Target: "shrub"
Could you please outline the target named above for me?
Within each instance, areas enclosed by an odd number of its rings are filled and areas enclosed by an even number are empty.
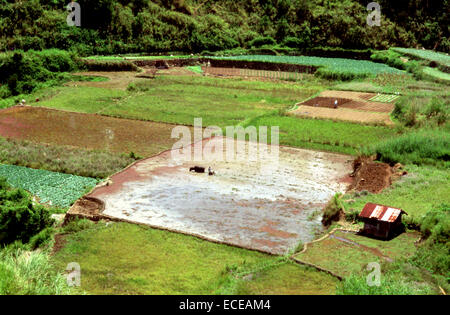
[[[442,124],[446,123],[449,114],[448,113],[448,106],[446,106],[445,101],[441,99],[437,98],[432,98],[431,100],[425,109],[424,113],[428,119],[435,119],[438,125],[442,125]]]
[[[78,59],[74,54],[68,52],[55,49],[40,51],[29,51],[27,52],[19,51],[0,54],[0,84],[5,83],[8,87],[9,93],[3,95],[3,97],[14,96],[23,93],[29,93],[36,89],[45,85],[51,80],[55,84],[68,80],[68,76],[62,75],[61,73],[80,69],[81,65]]]
[[[53,227],[49,227],[44,229],[37,234],[30,238],[29,242],[27,244],[30,250],[34,250],[44,245],[49,243],[52,240],[54,231]]]
[[[48,255],[44,252],[27,252],[22,249],[18,249],[13,246],[11,248],[7,248],[0,251],[0,295],[53,295],[72,294],[72,289],[67,286],[67,281],[63,276],[57,273],[51,263]]]
[[[138,71],[139,69],[135,64],[129,61],[110,61],[92,60],[88,60],[90,61],[86,61],[85,65],[89,71],[112,71],[110,72],[119,71]]]
[[[405,164],[411,163],[419,165],[423,164],[436,165],[438,166],[447,165],[450,158],[450,135],[447,131],[437,130],[422,130],[408,133],[377,144],[371,147],[363,149],[363,154],[369,156],[375,154],[379,160],[393,165],[398,162]]]
[[[450,238],[450,204],[442,204],[428,212],[422,219],[420,223],[422,233],[424,237],[428,238],[428,240],[433,242],[445,244]]]
[[[418,267],[424,268],[433,273],[444,276],[448,279],[450,276],[450,248],[448,245],[448,241],[450,237],[450,204],[442,204],[442,205],[435,207],[424,215],[419,221],[420,230],[425,240],[419,247],[414,256],[409,260]]]
[[[43,207],[39,205],[34,205],[25,191],[21,189],[11,189],[4,179],[0,179],[0,244],[8,244],[18,240],[22,241],[24,243],[28,242],[30,238],[45,228],[51,225],[53,221],[50,216],[50,213]]]
[[[269,36],[266,37],[258,37],[250,41],[248,44],[249,47],[257,47],[255,48],[261,47],[266,45],[271,46],[277,45],[276,44],[276,40]]]
[[[322,220],[322,224],[326,226],[328,226],[334,221],[338,221],[343,209],[340,198],[341,198],[342,194],[338,193],[334,195],[334,196],[329,202],[325,208],[324,211]]]

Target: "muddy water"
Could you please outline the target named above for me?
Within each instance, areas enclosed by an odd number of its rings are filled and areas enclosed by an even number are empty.
[[[283,254],[297,245],[300,240],[304,242],[312,240],[314,231],[320,227],[320,215],[312,220],[307,218],[314,212],[321,209],[336,192],[345,190],[347,185],[342,179],[351,171],[350,157],[346,156],[307,150],[279,147],[279,156],[278,160],[266,156],[255,161],[248,161],[246,154],[257,144],[245,142],[245,153],[233,161],[220,161],[217,154],[206,154],[201,160],[196,162],[174,159],[172,150],[140,162],[123,173],[112,178],[113,185],[96,189],[92,195],[105,201],[105,214],[115,217],[192,234],[200,235],[212,240],[222,241],[231,244],[278,254]],[[206,167],[210,166],[216,171],[216,175],[190,173],[188,168],[195,165]],[[220,151],[223,138],[215,138],[209,142],[204,140],[203,145],[216,145],[216,153]]]

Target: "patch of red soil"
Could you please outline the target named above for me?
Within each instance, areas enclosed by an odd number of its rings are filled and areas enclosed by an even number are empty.
[[[137,181],[142,179],[141,175],[136,169],[136,165],[133,165],[114,175],[107,181],[105,185],[98,187],[90,194],[87,196],[97,198],[103,195],[113,193],[121,189],[124,183],[132,181]]]
[[[391,183],[391,177],[393,174],[391,167],[385,163],[376,162],[369,158],[358,158],[353,162],[354,172],[352,175],[354,179],[352,184],[351,184],[350,188],[359,191],[366,190],[372,193],[378,193],[382,192],[385,188],[389,187]]]
[[[314,107],[318,107],[335,108],[335,101],[337,101],[338,107],[352,101],[351,99],[339,98],[318,97],[312,99],[302,103],[302,105],[312,106]]]

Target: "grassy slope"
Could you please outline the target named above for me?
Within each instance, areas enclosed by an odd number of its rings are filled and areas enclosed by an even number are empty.
[[[217,294],[231,281],[230,271],[238,269],[253,270],[264,264],[276,262],[278,258],[260,253],[204,241],[194,237],[123,223],[112,223],[109,225],[99,224],[83,231],[71,234],[67,238],[67,245],[52,258],[60,270],[64,269],[68,262],[76,261],[80,264],[82,272],[82,289],[94,294]],[[313,273],[298,266],[293,266],[283,270],[267,271],[271,277],[278,275],[285,280],[294,274],[307,278],[309,274],[316,280],[303,286],[300,278],[297,284],[291,278],[291,293],[304,293],[303,288],[307,285],[310,293],[320,293],[333,291],[335,282],[332,278]],[[282,287],[281,282],[270,290],[271,282],[267,280],[265,290],[272,293]],[[258,287],[245,292],[258,293]],[[261,288],[260,280],[256,286]]]
[[[424,73],[433,77],[439,79],[447,81],[450,81],[450,74],[443,72],[435,68],[427,67],[425,67],[423,71]]]
[[[284,295],[311,294],[334,294],[335,286],[338,282],[337,279],[327,274],[318,272],[314,269],[306,267],[302,267],[292,262],[288,262],[272,268],[252,274],[251,280],[244,280],[239,283],[236,290],[235,294],[255,294],[259,295],[274,294]]]

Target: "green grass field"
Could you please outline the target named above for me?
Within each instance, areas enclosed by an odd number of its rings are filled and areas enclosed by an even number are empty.
[[[450,56],[447,55],[443,53],[437,52],[430,50],[426,50],[410,48],[391,48],[395,51],[408,55],[422,59],[430,61],[434,61],[436,62],[450,67]]]
[[[284,145],[337,152],[341,153],[354,155],[358,153],[360,147],[376,143],[382,140],[397,136],[395,130],[389,127],[360,125],[355,123],[315,119],[307,119],[287,116],[267,115],[248,121],[246,125],[261,126],[268,126],[269,131],[271,126],[279,126],[280,138],[280,144]],[[268,137],[270,140],[270,133]]]
[[[134,92],[94,87],[70,87],[58,88],[54,95],[36,104],[40,106],[89,113],[97,113],[110,116],[153,121],[192,125],[195,117],[202,117],[204,126],[217,125],[221,127],[235,125],[249,118],[258,116],[274,110],[281,110],[290,108],[297,102],[304,100],[322,89],[315,81],[302,85],[297,85],[290,83],[281,84],[272,82],[245,81],[238,79],[222,79],[199,77],[169,77],[162,76],[152,80],[140,82],[138,90]]]
[[[292,265],[275,269],[267,268],[253,280],[244,284],[239,281],[235,284],[234,272],[244,270],[248,273],[258,272],[262,267],[276,263],[279,259],[277,257],[229,246],[204,241],[194,237],[123,223],[111,223],[107,226],[103,223],[90,225],[85,229],[66,236],[66,246],[51,259],[62,272],[69,262],[76,261],[81,265],[82,283],[81,289],[91,294],[218,294],[224,292],[231,294],[244,291],[249,294],[258,294],[265,292],[276,294],[278,290],[289,290],[292,294],[309,293],[333,293],[336,282],[332,277],[325,276],[300,266]],[[275,276],[280,278],[275,286],[269,279]],[[290,281],[290,285],[284,289],[282,280]],[[299,278],[293,278],[294,274]]]
[[[450,81],[450,74],[443,72],[435,68],[428,67],[424,67],[423,71],[424,73],[433,77],[441,80]]]

